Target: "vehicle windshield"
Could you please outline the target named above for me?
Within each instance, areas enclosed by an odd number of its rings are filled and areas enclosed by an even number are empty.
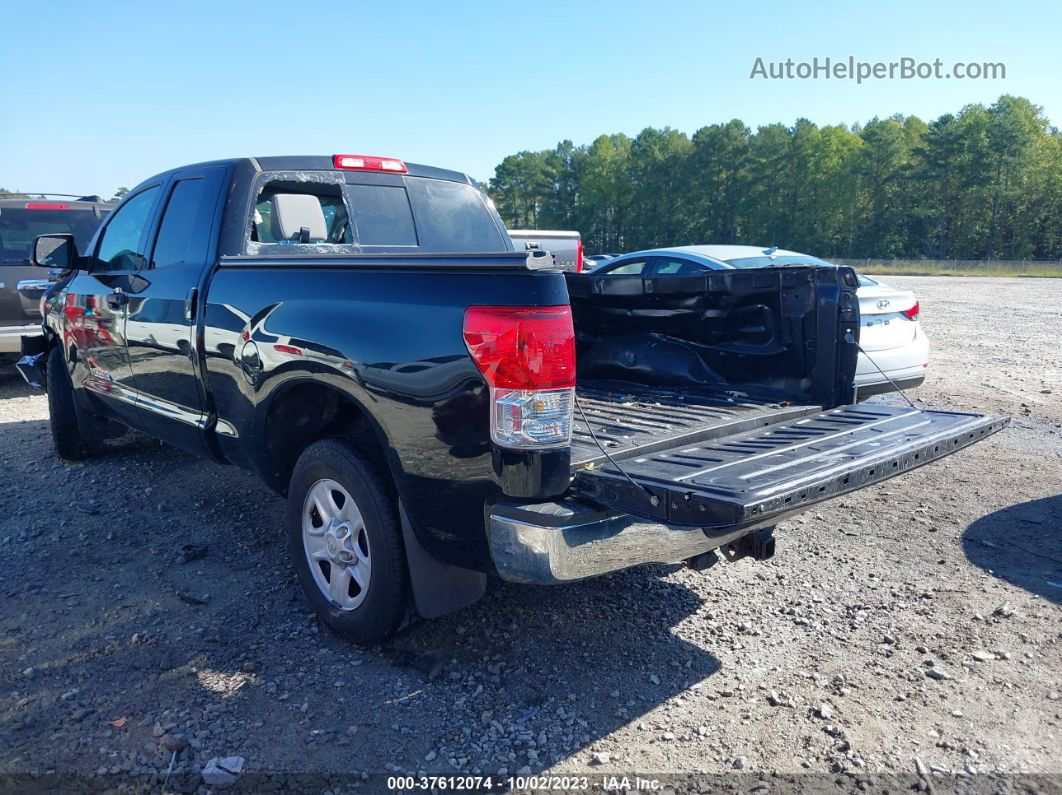
[[[808,255],[796,254],[788,255],[762,256],[728,259],[724,262],[736,268],[757,268],[777,266],[805,265],[830,266],[833,264]]]
[[[0,207],[0,264],[24,263],[30,260],[33,241],[38,234],[69,233],[74,235],[79,251],[83,254],[92,236],[102,219],[89,209],[33,209]]]

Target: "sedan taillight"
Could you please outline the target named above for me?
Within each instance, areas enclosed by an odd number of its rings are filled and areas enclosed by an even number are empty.
[[[908,309],[901,311],[901,314],[911,320],[915,320],[918,316],[920,312],[920,307],[918,302],[916,301],[913,306]]]

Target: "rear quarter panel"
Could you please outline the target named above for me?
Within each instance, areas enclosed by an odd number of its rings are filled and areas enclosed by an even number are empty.
[[[216,436],[225,457],[260,474],[281,491],[287,483],[277,483],[264,454],[263,440],[271,401],[293,385],[311,380],[329,385],[353,399],[374,424],[408,515],[421,542],[440,559],[481,568],[490,566],[483,531],[483,502],[501,494],[488,433],[489,394],[465,347],[462,332],[464,312],[469,305],[566,305],[567,289],[560,273],[431,271],[244,266],[218,269],[208,288],[201,339],[207,382],[217,416]]]

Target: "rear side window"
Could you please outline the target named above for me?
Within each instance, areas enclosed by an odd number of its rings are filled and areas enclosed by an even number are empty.
[[[605,271],[603,275],[640,275],[644,272],[649,261],[645,260],[638,260],[636,261],[627,262],[609,270]]]
[[[509,251],[509,246],[479,191],[469,184],[443,180],[410,177],[405,179],[416,222],[420,246],[425,251],[483,253]]]
[[[172,191],[160,226],[152,259],[155,268],[183,262],[201,262],[205,259],[209,235],[209,213],[213,203],[206,202],[207,180],[200,178],[179,180]]]
[[[706,268],[690,261],[681,259],[658,259],[653,269],[653,275],[657,276],[678,275],[676,276],[694,275],[704,273]]]
[[[402,186],[349,184],[346,189],[353,213],[357,240],[361,245],[402,246],[418,246],[418,240],[406,189]]]

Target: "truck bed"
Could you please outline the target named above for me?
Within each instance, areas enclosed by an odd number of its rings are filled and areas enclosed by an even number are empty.
[[[572,466],[577,469],[590,468],[608,460],[591,437],[590,429],[612,458],[621,459],[655,452],[684,444],[706,441],[820,412],[821,406],[791,404],[756,398],[737,390],[712,394],[692,394],[622,382],[592,381],[577,387],[578,408],[575,413],[572,438]]]

